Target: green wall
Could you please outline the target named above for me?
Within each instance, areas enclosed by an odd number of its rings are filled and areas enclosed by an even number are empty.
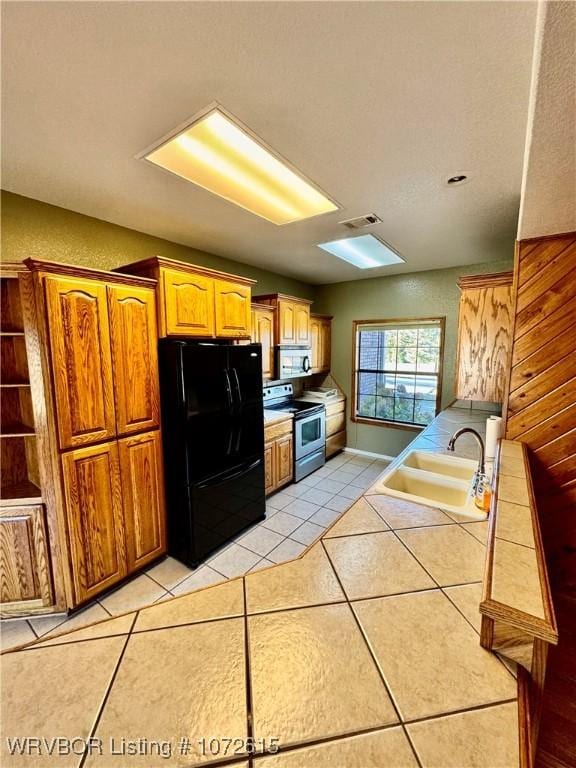
[[[1,196],[2,212],[2,230],[1,237],[2,259],[6,261],[21,261],[28,257],[81,265],[106,270],[157,255],[229,272],[257,280],[256,293],[281,292],[306,298],[314,298],[314,286],[271,272],[119,226],[29,198],[3,191]]]
[[[334,315],[332,338],[332,373],[349,398],[351,393],[352,320],[437,316],[446,316],[446,331],[442,403],[446,406],[453,398],[453,389],[459,292],[456,282],[459,275],[510,270],[512,266],[512,243],[510,260],[486,263],[463,268],[423,272],[320,286],[314,286],[268,271],[171,242],[2,190],[2,259],[8,261],[17,261],[32,257],[106,269],[157,255],[189,262],[257,279],[256,291],[260,293],[279,292],[315,299],[313,310]],[[348,446],[394,456],[414,437],[414,431],[348,423]]]
[[[319,286],[313,310],[333,315],[332,334],[332,374],[349,399],[351,395],[352,357],[352,320],[446,316],[446,323],[442,402],[443,408],[454,399],[455,360],[459,294],[457,280],[460,275],[512,270],[512,255],[510,260],[492,262],[457,268],[422,272]],[[397,455],[415,436],[415,431],[358,424],[348,421],[348,447],[390,455]]]

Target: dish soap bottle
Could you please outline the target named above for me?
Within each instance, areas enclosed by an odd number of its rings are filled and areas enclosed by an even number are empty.
[[[486,474],[479,473],[477,479],[475,490],[475,506],[482,510],[489,513],[492,493],[489,479]]]

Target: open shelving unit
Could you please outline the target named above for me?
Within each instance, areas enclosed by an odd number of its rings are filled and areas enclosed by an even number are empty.
[[[18,278],[19,266],[3,265],[0,275],[0,398],[1,402],[0,421],[0,507],[18,506],[41,503],[41,496],[38,469],[38,457],[32,404],[20,289]]]

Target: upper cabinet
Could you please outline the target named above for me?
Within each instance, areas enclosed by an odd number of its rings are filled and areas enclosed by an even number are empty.
[[[73,277],[49,275],[45,278],[46,305],[60,447],[65,449],[108,439],[114,435],[116,430],[112,375],[110,337],[106,285],[102,282]]]
[[[252,329],[251,338],[253,342],[262,344],[262,372],[264,380],[270,380],[274,378],[274,333],[275,311],[273,307],[266,305],[252,304]]]
[[[456,397],[460,399],[503,403],[510,360],[513,312],[512,291],[512,272],[461,277],[458,282],[461,293],[459,311],[456,387]]]
[[[249,286],[222,280],[215,280],[215,315],[216,337],[240,338],[250,334],[251,326],[251,290]]]
[[[331,325],[332,317],[327,315],[310,314],[311,361],[311,373],[329,373],[331,366]]]
[[[172,269],[164,269],[160,277],[160,311],[165,331],[160,335],[184,335],[189,336],[212,337],[215,333],[214,310],[214,282],[205,276],[186,273]]]
[[[251,315],[250,311],[251,297],[251,287],[255,281],[182,262],[158,257],[149,259],[120,267],[115,271],[157,279],[158,327],[160,336],[190,336],[204,338],[250,339]]]
[[[122,435],[152,429],[159,426],[160,420],[155,293],[153,288],[132,286],[116,285],[107,287],[114,377],[113,383],[116,412],[117,434]]]
[[[276,309],[275,321],[275,343],[279,345],[308,347],[311,343],[310,320],[310,309],[311,301],[281,294],[272,294],[253,297],[258,304],[266,304]]]

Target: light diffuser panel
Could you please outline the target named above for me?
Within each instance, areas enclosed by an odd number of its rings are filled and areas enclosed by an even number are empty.
[[[277,157],[220,109],[214,108],[182,131],[145,155],[145,159],[277,225],[299,221],[338,209],[337,205]]]
[[[320,248],[361,269],[367,269],[405,262],[402,258],[384,242],[372,234],[368,234],[319,244]]]

